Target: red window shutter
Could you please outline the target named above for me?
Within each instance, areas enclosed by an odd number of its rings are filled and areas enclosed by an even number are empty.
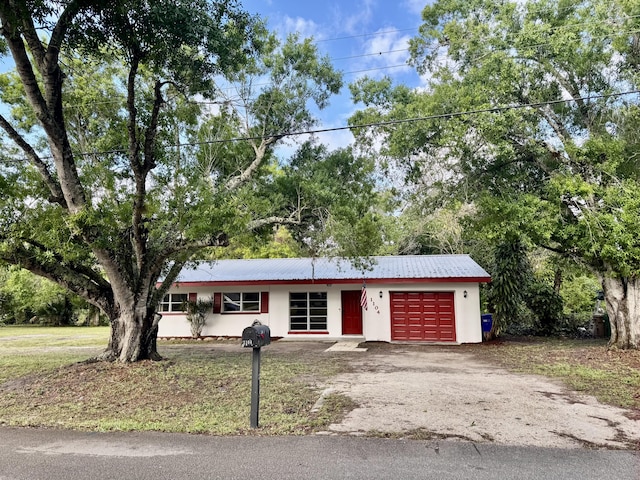
[[[191,302],[196,302],[197,300],[197,293],[193,292],[188,294],[188,300]]]
[[[222,301],[222,294],[219,292],[217,292],[213,294],[213,313],[221,313]]]
[[[269,292],[261,292],[261,306],[260,313],[269,313]]]

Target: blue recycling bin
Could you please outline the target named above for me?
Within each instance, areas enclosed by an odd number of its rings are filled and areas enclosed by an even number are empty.
[[[493,320],[492,314],[488,313],[489,314],[482,314],[481,317],[482,332],[484,333],[488,333],[491,331]]]

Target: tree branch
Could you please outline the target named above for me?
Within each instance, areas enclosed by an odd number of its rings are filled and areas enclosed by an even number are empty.
[[[38,119],[43,123],[50,124],[51,120],[48,116],[47,107],[27,52],[23,40],[18,31],[16,26],[11,23],[11,12],[6,12],[3,7],[0,11],[0,19],[2,22],[2,33],[7,43],[13,58],[27,97]],[[38,42],[41,48],[43,46]]]
[[[158,255],[155,260],[160,263],[183,252],[200,250],[204,248],[220,246],[225,247],[229,245],[228,237],[226,233],[219,233],[201,241],[197,241],[179,240],[162,250]]]
[[[271,225],[301,225],[300,212],[294,212],[289,217],[285,217],[273,216],[261,219],[254,220],[250,222],[247,228],[249,230],[255,230],[264,226]]]
[[[165,82],[156,81],[154,88],[154,102],[148,127],[145,132],[144,153],[144,167],[147,172],[155,167],[154,143],[157,135],[158,123],[160,110],[164,102],[161,89],[167,83]]]
[[[81,7],[78,1],[74,0],[69,2],[66,7],[60,15],[56,24],[51,34],[49,41],[45,59],[46,65],[52,66],[54,65],[58,66],[58,61],[60,49],[65,36],[74,18],[79,12]]]
[[[140,166],[140,158],[139,160],[140,147],[138,139],[136,126],[137,120],[137,110],[135,106],[135,81],[139,65],[139,57],[134,53],[132,57],[127,82],[127,97],[126,102],[128,114],[127,128],[129,139],[128,154],[131,165],[135,173]]]
[[[101,277],[99,273],[83,265],[64,261],[54,255],[50,262],[42,262],[37,260],[37,256],[33,250],[26,248],[25,243],[36,249],[42,254],[50,251],[44,247],[35,242],[30,240],[18,241],[12,242],[11,248],[0,251],[0,259],[19,266],[35,274],[46,278],[77,294],[107,313],[113,308],[113,300],[109,283]]]
[[[0,126],[19,147],[23,151],[40,173],[51,194],[49,201],[60,205],[66,209],[67,207],[63,193],[58,182],[53,177],[49,171],[47,165],[43,162],[35,151],[2,115],[0,115]]]
[[[46,50],[39,37],[31,16],[22,18],[22,34],[26,41],[36,63],[38,69],[41,71],[45,71],[45,62]]]
[[[238,175],[229,179],[226,183],[225,188],[230,191],[235,190],[248,181],[261,165],[265,158],[267,147],[277,140],[274,136],[270,138],[263,139],[259,145],[253,145],[255,156],[251,164],[242,172]]]
[[[171,266],[169,271],[158,288],[154,292],[150,299],[153,305],[157,305],[168,291],[178,277],[184,266],[187,262],[187,258],[175,261]]]
[[[83,188],[79,180],[78,174],[65,128],[62,110],[61,94],[62,90],[62,73],[57,62],[40,70],[45,88],[44,94],[37,79],[23,40],[17,27],[11,23],[12,19],[25,12],[7,11],[6,7],[0,6],[0,19],[2,23],[2,33],[12,54],[19,76],[24,87],[27,99],[47,136],[54,159],[61,189],[64,195],[67,209],[72,213],[76,213],[85,205],[86,201]],[[37,41],[36,50],[42,48],[42,44]],[[42,54],[37,51],[33,55]]]
[[[562,123],[558,120],[556,115],[551,109],[549,105],[544,106],[537,109],[543,117],[556,134],[556,135],[565,147],[570,140],[571,136]]]

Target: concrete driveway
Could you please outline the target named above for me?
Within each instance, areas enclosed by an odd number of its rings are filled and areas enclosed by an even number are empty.
[[[353,373],[339,375],[325,385],[324,395],[334,392],[344,393],[360,405],[347,415],[342,423],[331,425],[327,433],[361,435],[375,433],[387,436],[409,435],[419,438],[452,438],[509,445],[571,448],[588,447],[627,449],[640,447],[640,421],[632,419],[631,411],[601,404],[591,397],[576,393],[547,378],[511,373],[479,360],[476,356],[450,348],[416,348],[412,346],[392,345],[382,351],[343,353],[355,367]]]

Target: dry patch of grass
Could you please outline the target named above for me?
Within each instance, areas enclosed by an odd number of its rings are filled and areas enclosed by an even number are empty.
[[[640,351],[607,350],[606,341],[600,340],[551,339],[528,338],[502,341],[467,347],[484,358],[510,370],[525,373],[539,374],[559,379],[572,389],[595,397],[600,401],[611,405],[640,410]]]

